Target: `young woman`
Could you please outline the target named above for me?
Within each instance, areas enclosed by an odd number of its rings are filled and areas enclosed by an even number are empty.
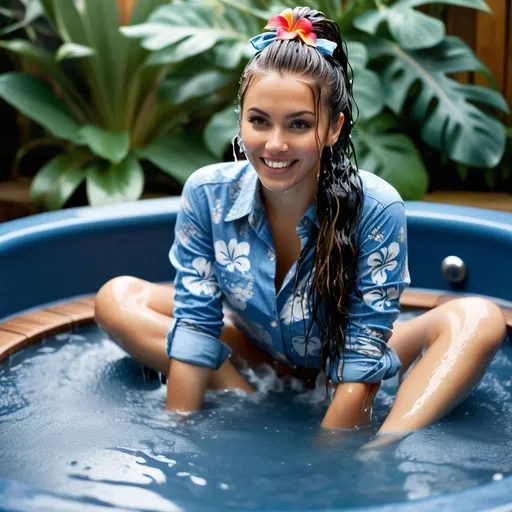
[[[401,383],[393,407],[379,432],[403,432],[427,426],[461,402],[478,383],[500,345],[505,333],[504,318],[496,304],[477,297],[452,301],[407,322],[397,323],[400,295],[410,282],[407,264],[406,221],[403,202],[392,186],[375,176],[351,166],[352,89],[347,58],[337,24],[317,11],[297,6],[269,19],[268,31],[250,40],[258,51],[245,68],[240,84],[240,123],[239,143],[248,160],[207,166],[192,174],[184,188],[170,259],[177,272],[173,289],[123,275],[103,285],[96,298],[96,317],[99,325],[136,360],[168,376],[167,408],[179,411],[200,409],[206,389],[231,388],[254,391],[236,369],[241,364],[272,363],[279,375],[291,375],[311,383],[322,369],[333,386],[332,400],[321,425],[330,428],[350,428],[369,422],[372,403],[382,381],[406,370],[424,350],[423,356]]]

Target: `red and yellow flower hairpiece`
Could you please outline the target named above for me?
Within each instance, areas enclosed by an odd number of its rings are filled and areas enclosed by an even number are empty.
[[[332,55],[337,45],[335,42],[324,39],[318,39],[316,34],[312,31],[312,22],[304,16],[295,23],[293,21],[293,10],[289,8],[284,10],[278,15],[272,16],[264,28],[272,30],[271,32],[263,33],[248,40],[256,50],[260,51],[277,39],[282,40],[289,40],[297,38],[306,44],[316,48],[322,55]]]
[[[293,12],[291,8],[289,8],[282,11],[282,13],[271,17],[264,29],[277,29],[276,39],[282,39],[289,40],[298,37],[305,43],[311,46],[316,46],[315,43],[317,36],[312,30],[312,24],[310,20],[304,17],[293,23]]]

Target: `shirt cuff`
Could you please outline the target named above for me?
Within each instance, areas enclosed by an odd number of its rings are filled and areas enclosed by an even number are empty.
[[[166,337],[167,339],[166,351],[168,356],[173,359],[199,366],[210,368],[216,370],[220,367],[231,354],[231,348],[213,336],[188,328],[179,326],[179,322],[175,319],[171,328]]]
[[[348,382],[361,382],[374,383],[391,378],[396,375],[401,366],[401,362],[395,350],[390,347],[386,347],[386,351],[380,359],[371,359],[356,352],[345,350],[342,359],[339,355],[332,364],[328,358],[326,366],[328,375],[333,383]]]

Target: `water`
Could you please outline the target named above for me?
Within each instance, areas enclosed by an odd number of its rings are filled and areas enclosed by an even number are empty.
[[[249,376],[260,390],[254,395],[232,392],[208,392],[204,411],[185,417],[165,411],[166,388],[156,379],[145,380],[140,365],[129,358],[95,326],[88,326],[21,351],[0,367],[0,503],[8,510],[106,510],[115,507],[124,510],[322,510],[372,506],[428,498],[506,479],[512,472],[512,347],[508,340],[480,385],[465,402],[442,421],[375,450],[360,449],[374,437],[391,406],[397,387],[397,378],[384,382],[377,396],[371,426],[348,432],[323,431],[318,427],[327,407],[324,389],[311,390],[289,389],[267,368]]]

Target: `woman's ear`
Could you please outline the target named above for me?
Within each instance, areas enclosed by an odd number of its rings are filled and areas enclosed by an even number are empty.
[[[338,119],[336,123],[332,124],[329,130],[329,134],[325,145],[331,147],[335,144],[339,137],[344,123],[345,118],[343,113],[340,113]]]

